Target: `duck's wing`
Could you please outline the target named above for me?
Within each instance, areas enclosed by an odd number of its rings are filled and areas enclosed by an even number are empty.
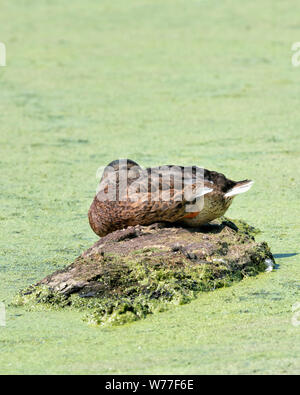
[[[151,186],[151,192],[157,195],[159,194],[162,196],[162,200],[167,200],[176,196],[176,199],[180,198],[184,203],[190,203],[196,199],[199,198],[212,190],[210,186],[205,182],[204,175],[204,169],[198,168],[196,166],[188,167],[167,165],[163,166],[145,169],[148,175],[148,192]]]
[[[156,168],[149,170],[150,169],[139,170],[139,174],[128,174],[127,182],[123,188],[122,175],[117,172],[111,173],[112,177],[104,177],[100,183],[97,194],[89,210],[89,220],[92,228],[100,237],[115,230],[138,224],[143,225],[148,225],[155,222],[177,222],[191,212],[199,211],[199,205],[194,207],[198,199],[212,190],[203,184],[203,180],[197,179],[194,177],[189,177],[185,185],[183,182],[183,176],[181,171],[175,171],[171,174],[165,169]]]

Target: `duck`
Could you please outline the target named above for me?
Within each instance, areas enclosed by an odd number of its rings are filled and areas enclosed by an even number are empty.
[[[224,174],[195,166],[164,165],[155,167],[143,168],[136,162],[130,159],[119,159],[111,162],[105,167],[95,196],[88,211],[88,217],[91,228],[100,238],[114,231],[137,225],[145,226],[161,222],[196,228],[206,224],[224,215],[236,196],[250,190],[254,181],[246,179],[241,181],[236,181],[226,178]]]

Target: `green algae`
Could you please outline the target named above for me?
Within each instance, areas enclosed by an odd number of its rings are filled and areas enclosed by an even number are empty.
[[[97,291],[78,291],[67,295],[44,285],[32,286],[18,294],[13,301],[14,306],[24,306],[30,310],[72,308],[84,312],[84,321],[92,325],[111,326],[121,325],[145,318],[150,314],[164,311],[175,305],[182,305],[191,302],[201,292],[207,292],[223,287],[227,287],[244,278],[256,275],[266,269],[265,260],[272,257],[271,253],[266,243],[255,244],[248,230],[255,229],[244,224],[243,230],[224,232],[214,235],[210,234],[210,239],[215,241],[216,247],[213,254],[207,255],[205,259],[197,259],[196,254],[170,253],[169,248],[162,244],[161,248],[155,247],[149,247],[139,248],[131,251],[125,256],[114,253],[101,253],[84,259],[80,257],[73,265],[80,267],[81,276],[86,278],[86,274],[82,276],[82,265],[88,269],[89,265],[95,266],[95,258],[98,262],[97,267],[100,271],[96,276],[91,274],[94,287]],[[229,255],[229,250],[233,248],[237,239],[241,245],[241,256]],[[200,233],[194,233],[191,241],[204,235]],[[237,228],[235,224],[230,221],[230,228]],[[251,244],[243,251],[246,241]],[[227,242],[223,241],[226,235]]]
[[[292,42],[299,40],[299,19],[300,3],[266,0],[237,2],[166,0],[160,3],[147,0],[86,2],[78,1],[19,1],[1,0],[1,41],[7,45],[7,67],[1,68],[1,243],[0,299],[7,304],[18,290],[73,261],[76,256],[95,241],[96,237],[89,228],[86,213],[96,188],[95,170],[116,158],[131,157],[145,166],[165,164],[201,165],[224,173],[232,179],[250,178],[255,180],[254,188],[234,200],[229,212],[233,218],[241,218],[258,226],[278,258],[278,269],[271,274],[252,277],[232,287],[202,294],[192,303],[114,330],[98,331],[81,324],[77,311],[71,309],[51,312],[27,312],[22,308],[7,308],[7,326],[0,328],[0,372],[10,374],[216,374],[299,374],[300,358],[300,330],[291,325],[291,306],[299,300],[300,261],[299,256],[299,175],[299,101],[300,69],[290,63]],[[89,143],[81,144],[78,139],[87,139]]]

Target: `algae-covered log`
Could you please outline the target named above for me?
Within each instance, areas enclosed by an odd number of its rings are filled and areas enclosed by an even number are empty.
[[[198,229],[194,229],[158,224],[147,226],[138,226],[116,231],[102,238],[75,260],[71,265],[48,276],[19,294],[14,303],[21,305],[36,305],[80,308],[87,311],[87,321],[98,324],[119,324],[140,319],[153,312],[163,310],[172,303],[182,304],[191,301],[200,291],[209,291],[216,288],[230,285],[233,281],[240,280],[246,276],[256,275],[274,263],[273,257],[266,243],[256,243],[254,237],[255,229],[242,222],[232,222],[224,219]]]

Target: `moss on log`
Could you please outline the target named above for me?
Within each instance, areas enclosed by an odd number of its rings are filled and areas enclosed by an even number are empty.
[[[164,224],[155,224],[148,226],[136,226],[114,232],[102,238],[75,260],[71,265],[48,276],[20,293],[15,299],[14,304],[26,306],[31,309],[38,308],[77,308],[85,311],[85,319],[90,323],[100,325],[118,325],[144,318],[149,314],[165,310],[172,304],[182,304],[190,302],[199,293],[230,285],[234,282],[272,268],[274,259],[266,242],[258,243],[254,240],[255,229],[240,221],[233,222],[224,218],[199,229],[186,228]]]

